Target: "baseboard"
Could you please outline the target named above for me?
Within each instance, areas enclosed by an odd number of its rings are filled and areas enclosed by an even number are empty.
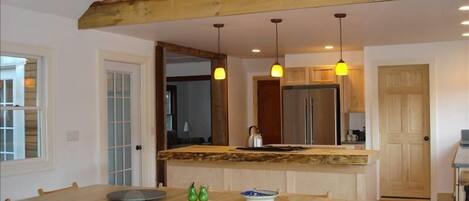
[[[453,193],[437,193],[437,200],[440,201],[454,201]]]

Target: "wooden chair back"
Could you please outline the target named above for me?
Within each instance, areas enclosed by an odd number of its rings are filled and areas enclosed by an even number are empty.
[[[47,191],[45,191],[41,188],[38,189],[38,193],[40,197],[41,196],[49,194],[58,192],[67,190],[78,189],[78,184],[75,182],[73,182],[71,187],[64,188],[51,191],[45,192]]]

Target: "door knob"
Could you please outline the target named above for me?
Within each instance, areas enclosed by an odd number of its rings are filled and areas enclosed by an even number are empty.
[[[136,145],[136,150],[141,150],[142,148],[142,146],[140,145]]]
[[[429,136],[425,136],[424,139],[425,141],[429,141],[430,140]]]

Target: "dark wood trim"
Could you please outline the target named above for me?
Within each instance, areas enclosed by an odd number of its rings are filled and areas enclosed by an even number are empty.
[[[155,108],[156,116],[155,114],[156,126],[156,150],[158,154],[158,152],[166,149],[166,138],[165,113],[165,92],[166,88],[165,70],[165,65],[164,48],[157,46],[155,49]],[[157,170],[157,179],[156,177],[157,184],[161,183],[166,184],[166,162],[162,160],[157,160],[156,166]]]
[[[156,105],[155,109],[156,115],[156,136],[157,152],[167,149],[167,138],[165,120],[165,93],[166,89],[165,58],[165,52],[169,51],[181,54],[195,56],[210,59],[211,65],[212,73],[217,66],[221,65],[225,66],[225,68],[228,72],[227,60],[227,56],[223,54],[219,54],[211,52],[164,42],[158,42],[155,51],[155,99]],[[228,80],[214,80],[210,74],[211,86],[211,118],[212,144],[217,145],[229,145],[228,116]],[[165,161],[157,160],[157,184],[161,183],[166,184],[166,165]]]
[[[182,46],[170,43],[159,41],[158,40],[157,45],[162,47],[167,51],[168,51],[179,54],[187,55],[204,58],[211,59],[221,57],[226,57],[226,55],[222,54],[218,54],[213,52],[197,49],[189,47]]]
[[[168,77],[166,78],[167,82],[171,82],[186,81],[196,81],[211,80],[211,75],[199,75],[195,76],[182,76]]]
[[[211,88],[211,100],[212,136],[212,145],[229,145],[229,139],[228,116],[228,77],[224,80],[214,80],[212,75]],[[219,66],[225,66],[225,69],[228,73],[227,59],[226,55],[221,57],[216,57],[211,59],[211,66],[212,72]]]

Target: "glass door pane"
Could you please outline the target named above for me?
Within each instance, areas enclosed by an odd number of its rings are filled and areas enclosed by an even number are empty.
[[[131,106],[132,99],[131,84],[131,73],[108,71],[107,74],[107,101],[108,137],[108,165],[109,179],[108,183],[112,185],[132,185],[132,122],[131,113],[132,115]]]

